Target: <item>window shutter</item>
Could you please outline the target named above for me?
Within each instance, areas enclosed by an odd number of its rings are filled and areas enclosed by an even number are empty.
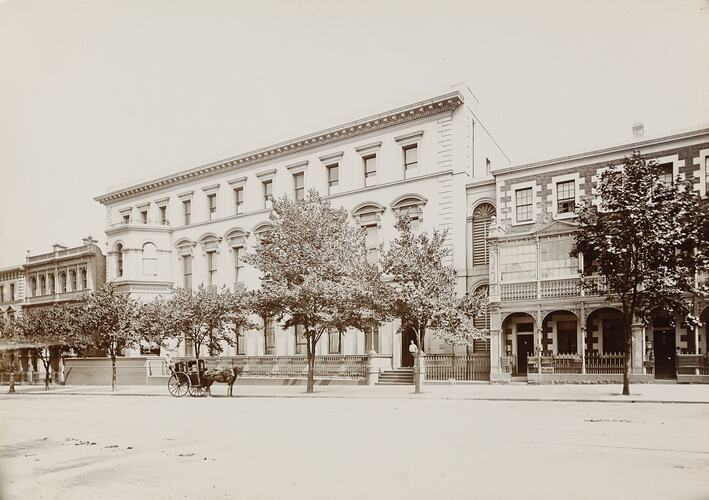
[[[472,230],[473,232],[473,266],[479,266],[488,265],[489,261],[489,255],[487,237],[488,239],[490,221],[495,212],[494,207],[490,204],[485,203],[477,207],[473,214]]]

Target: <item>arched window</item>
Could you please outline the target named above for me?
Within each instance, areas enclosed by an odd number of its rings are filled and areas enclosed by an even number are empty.
[[[273,232],[273,227],[270,223],[266,222],[261,224],[254,228],[253,232],[258,242],[260,242],[264,236]]]
[[[365,241],[367,253],[367,260],[371,263],[377,263],[379,256],[379,229],[381,225],[381,215],[384,210],[384,208],[377,204],[372,203],[370,204],[365,204],[357,208],[353,211],[353,215],[356,221],[365,231]]]
[[[30,296],[40,295],[42,293],[38,293],[37,286],[37,278],[33,276],[33,277],[30,278],[30,286],[29,288]]]
[[[491,219],[495,214],[495,209],[491,203],[482,203],[473,211],[472,228],[472,236],[473,266],[483,266],[489,264],[489,256],[488,241],[489,227]]]
[[[180,241],[176,245],[177,251],[180,258],[183,277],[183,281],[182,286],[189,291],[192,287],[192,254],[195,243],[189,240],[185,239]]]
[[[116,277],[121,278],[123,275],[124,270],[123,267],[123,245],[120,243],[118,243],[115,248]]]
[[[153,276],[157,275],[157,248],[155,244],[151,243],[145,243],[142,248],[143,274],[147,276]]]
[[[416,195],[408,195],[391,204],[393,209],[397,214],[408,214],[411,221],[411,227],[412,231],[416,232],[418,231],[423,220],[423,208],[426,203],[425,199]]]
[[[66,272],[62,271],[63,272],[60,272],[58,276],[59,280],[59,292],[64,294],[67,290]]]
[[[482,330],[489,334],[490,326],[490,316],[489,305],[486,303],[482,312],[475,317],[473,321],[474,327],[480,330]],[[474,352],[489,352],[490,348],[489,340],[487,339],[473,340],[473,348]],[[489,285],[481,285],[475,289],[474,294],[479,294],[489,297]]]
[[[87,289],[88,287],[88,277],[87,270],[84,268],[80,270],[81,284],[81,288],[83,289]]]

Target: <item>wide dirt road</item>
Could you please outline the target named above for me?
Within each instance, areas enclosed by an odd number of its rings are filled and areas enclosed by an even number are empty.
[[[709,404],[685,404],[465,401],[449,400],[214,397],[210,399],[126,396],[25,395],[0,399],[0,488],[4,499],[203,498],[277,499],[441,499],[498,498],[709,499]]]

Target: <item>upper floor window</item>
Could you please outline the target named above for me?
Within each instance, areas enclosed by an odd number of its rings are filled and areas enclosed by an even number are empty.
[[[520,189],[515,191],[516,209],[516,222],[523,222],[532,221],[533,216],[532,187]]]
[[[158,207],[160,224],[165,225],[167,224],[167,207],[164,205]]]
[[[406,213],[409,217],[411,230],[417,232],[420,228],[423,217],[423,208],[427,200],[418,196],[408,196],[393,203],[392,207],[396,214]]]
[[[58,274],[59,288],[59,293],[67,293],[67,289],[66,272],[61,272]]]
[[[210,251],[206,253],[207,259],[207,285],[212,286],[216,284],[217,263],[216,252],[214,251]]]
[[[376,154],[363,157],[364,165],[364,174],[365,180],[372,177],[376,176]]]
[[[88,274],[86,269],[82,269],[80,270],[81,288],[84,289],[88,289]]]
[[[709,186],[709,156],[707,156],[704,158],[705,162],[705,178],[707,186],[708,188]]]
[[[328,183],[328,187],[330,191],[335,185],[336,187],[339,183],[339,164],[335,163],[337,164],[327,165]]]
[[[244,198],[244,187],[238,187],[234,189],[235,207],[235,214],[239,214],[243,212]]]
[[[14,301],[16,297],[15,294],[15,284],[13,283],[11,283],[9,287],[10,295],[9,297],[10,301]]]
[[[483,203],[477,206],[473,212],[472,225],[472,246],[473,266],[483,266],[489,264],[489,252],[488,243],[489,227],[491,219],[495,214],[495,209],[490,203]]]
[[[119,244],[117,244],[115,249],[116,259],[116,277],[123,277],[123,246],[120,242]]]
[[[305,196],[304,191],[304,172],[301,172],[293,174],[294,192],[294,196],[295,200],[304,200]]]
[[[153,276],[157,275],[157,248],[155,244],[151,243],[145,243],[142,248],[143,274],[147,276]]]
[[[189,291],[192,287],[192,254],[188,255],[183,255],[182,258],[183,283],[183,287]]]
[[[123,223],[129,223],[130,221],[130,214],[128,213],[123,213],[122,215],[122,219]]]
[[[264,205],[265,208],[270,208],[273,197],[273,180],[267,180],[262,183],[263,187]]]
[[[328,329],[328,350],[329,354],[341,354],[341,339],[342,335],[341,332],[335,329]]]
[[[3,285],[0,285],[0,302],[3,302],[5,300],[4,297],[4,289]]]
[[[663,183],[668,185],[673,183],[673,163],[665,163],[658,166],[659,176],[659,181]]]
[[[406,171],[414,169],[418,167],[418,144],[411,144],[403,148],[404,156],[404,166]]]
[[[148,210],[146,209],[144,209],[140,211],[141,224],[147,224],[148,222]]]
[[[491,174],[491,163],[490,159],[486,157],[485,162],[485,175],[488,176]]]
[[[184,200],[183,202],[184,224],[188,226],[191,222],[191,200]]]
[[[567,180],[569,181],[557,182],[557,214],[572,213],[575,211],[575,201],[576,197],[575,188],[575,180]]]
[[[208,220],[212,220],[216,217],[217,203],[217,196],[215,192],[211,194],[207,195],[208,207]]]

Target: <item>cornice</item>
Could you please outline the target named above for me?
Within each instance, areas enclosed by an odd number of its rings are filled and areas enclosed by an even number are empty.
[[[463,103],[464,99],[461,93],[457,91],[375,115],[270,146],[166,176],[111,192],[95,197],[94,200],[104,205],[200,179],[220,173],[315,148],[372,132],[427,117],[453,111]]]

